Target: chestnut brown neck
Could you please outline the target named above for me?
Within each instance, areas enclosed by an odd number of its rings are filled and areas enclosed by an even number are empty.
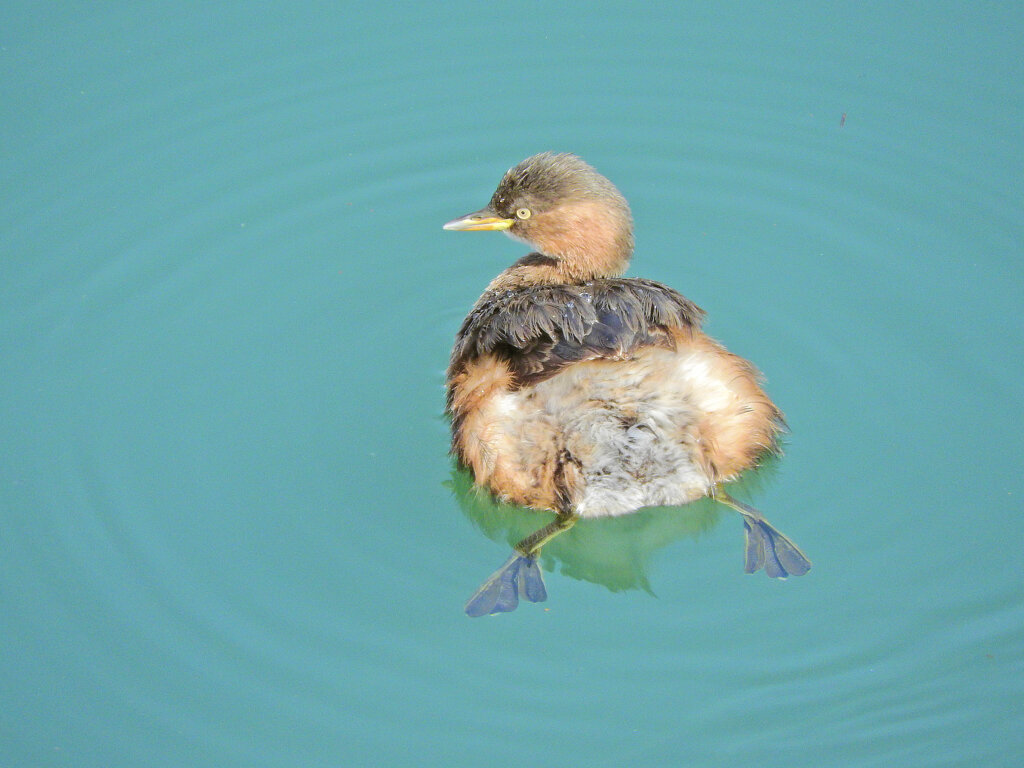
[[[625,272],[633,250],[632,221],[625,203],[613,205],[603,200],[580,200],[565,203],[550,211],[536,215],[522,234],[509,233],[538,249],[539,253],[522,259],[500,275],[489,286],[490,291],[529,285],[558,284],[576,284],[599,278],[617,277]]]

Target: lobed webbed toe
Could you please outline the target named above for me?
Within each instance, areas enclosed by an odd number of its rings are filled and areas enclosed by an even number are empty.
[[[540,567],[536,558],[528,557],[516,552],[504,563],[500,569],[491,575],[471,597],[465,605],[465,612],[470,618],[513,611],[518,607],[520,596],[530,602],[542,602],[548,599]]]
[[[763,568],[766,575],[773,578],[783,578],[803,575],[810,569],[811,563],[795,544],[784,535],[765,521],[744,517],[744,524],[746,535],[745,572],[752,573]]]

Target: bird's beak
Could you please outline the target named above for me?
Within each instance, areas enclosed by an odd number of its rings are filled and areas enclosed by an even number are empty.
[[[514,219],[508,219],[498,216],[496,212],[488,207],[452,220],[443,225],[444,230],[462,231],[506,230],[514,224]]]

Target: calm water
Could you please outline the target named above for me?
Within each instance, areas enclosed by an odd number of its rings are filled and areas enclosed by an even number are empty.
[[[836,13],[813,3],[710,3],[683,11],[594,4],[419,5],[61,4],[6,2],[0,22],[0,766],[680,765],[1019,766],[1024,746],[1024,549],[1017,534],[1022,507],[1024,149],[1024,18],[1014,5],[861,3]],[[443,233],[441,223],[484,203],[506,167],[542,149],[577,151],[615,181],[634,206],[639,247],[630,273],[672,284],[710,312],[709,332],[759,364],[792,429],[786,458],[743,491],[816,562],[809,576],[783,583],[742,573],[742,525],[710,504],[580,525],[547,553],[549,603],[491,619],[467,620],[462,602],[508,554],[508,540],[539,518],[475,499],[448,459],[442,376],[454,330],[484,284],[524,249],[499,235]]]

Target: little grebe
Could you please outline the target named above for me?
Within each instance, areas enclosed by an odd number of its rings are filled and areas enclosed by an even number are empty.
[[[682,505],[708,495],[741,513],[746,531],[745,570],[780,577],[806,574],[811,562],[756,510],[730,497],[721,487],[778,449],[783,415],[759,386],[759,374],[749,362],[727,351],[700,330],[704,311],[672,289],[650,280],[621,278],[633,251],[632,217],[627,202],[612,183],[575,155],[545,152],[524,160],[506,173],[486,208],[444,224],[446,230],[501,230],[535,248],[492,281],[459,328],[447,373],[447,407],[452,423],[452,451],[472,472],[476,482],[507,502],[555,512],[557,519],[516,544],[514,555],[468,601],[465,612],[474,616],[513,610],[520,596],[532,601],[545,600],[546,593],[537,559],[542,546],[581,518],[621,515],[649,506]]]

